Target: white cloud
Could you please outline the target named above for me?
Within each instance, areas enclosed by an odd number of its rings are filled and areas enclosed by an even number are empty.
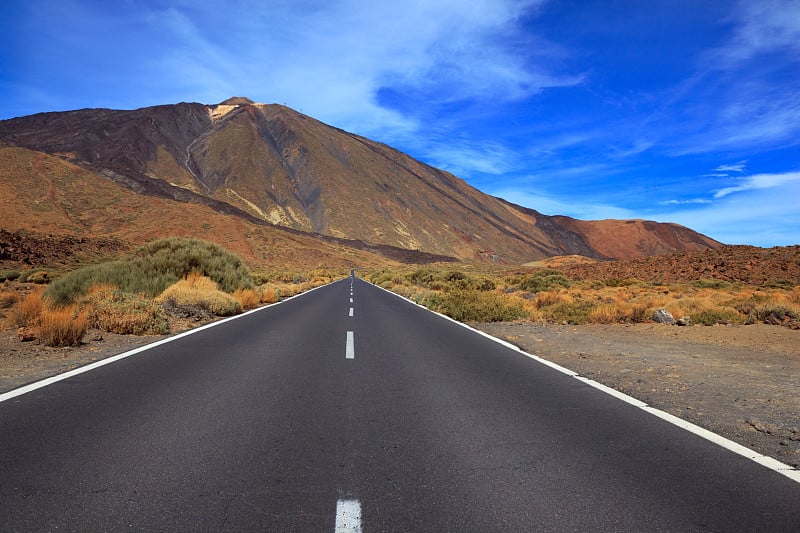
[[[738,22],[738,27],[732,39],[724,46],[713,52],[714,59],[723,61],[723,67],[749,60],[758,55],[782,49],[794,50],[800,52],[800,3],[796,0],[741,0],[735,9],[732,18]]]
[[[339,0],[331,2],[270,2],[267,6],[254,1],[238,9],[218,0],[153,12],[147,19],[158,32],[157,39],[171,40],[155,63],[164,78],[184,89],[192,86],[197,99],[211,104],[232,95],[230,91],[268,103],[284,103],[324,121],[366,135],[377,135],[388,140],[415,131],[419,125],[412,112],[403,113],[383,107],[378,101],[379,90],[387,86],[439,103],[473,99],[507,101],[525,97],[547,87],[577,84],[580,77],[558,75],[536,65],[530,59],[537,47],[549,52],[548,43],[524,36],[518,27],[521,17],[536,10],[545,0],[475,0],[466,8],[460,0],[429,2]]]
[[[796,201],[800,196],[800,180],[795,179],[782,182],[780,186],[750,189],[747,194],[731,194],[720,197],[711,204],[689,209],[651,214],[655,219],[676,222],[701,232],[727,244],[745,244],[768,247],[791,244],[800,244],[800,210]]]
[[[711,204],[712,202],[711,200],[700,198],[695,198],[697,199],[679,200],[673,199],[659,202],[660,205],[682,205],[705,204]]]
[[[640,218],[634,210],[607,204],[593,203],[584,199],[579,200],[565,199],[554,196],[539,194],[520,189],[508,188],[493,189],[490,194],[525,207],[533,209],[548,215],[563,215],[585,220],[622,219],[629,219]]]
[[[420,147],[425,159],[432,165],[464,178],[470,178],[474,172],[495,175],[500,175],[511,171],[517,163],[518,155],[513,151],[498,143],[476,143],[465,141],[452,140],[452,141],[438,143],[431,147]]]
[[[724,188],[717,191],[714,195],[715,198],[721,198],[734,193],[760,189],[769,189],[778,187],[795,182],[800,182],[800,172],[788,172],[777,174],[760,174],[749,176],[743,179],[739,185]]]
[[[747,164],[747,160],[743,160],[733,164],[724,164],[719,166],[714,169],[715,172],[743,172]],[[727,176],[727,174],[713,174],[716,176]]]

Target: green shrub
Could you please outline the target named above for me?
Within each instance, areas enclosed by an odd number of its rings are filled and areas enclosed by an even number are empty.
[[[45,297],[53,306],[64,306],[76,302],[94,286],[103,285],[112,285],[124,292],[154,297],[191,272],[196,272],[212,279],[226,292],[231,293],[238,289],[252,288],[253,282],[248,269],[239,258],[215,244],[195,239],[170,238],[156,241],[140,248],[129,259],[114,261],[88,266],[74,271],[52,283],[45,293]]]
[[[520,279],[517,285],[520,289],[531,292],[537,292],[549,290],[558,287],[569,288],[571,284],[570,280],[561,273],[553,270],[545,269],[534,274],[526,276]]]
[[[0,272],[0,282],[7,281],[5,280],[12,281],[17,280],[20,276],[20,272],[16,270],[8,270]]]
[[[589,315],[595,305],[589,302],[561,302],[542,308],[543,315],[555,322],[565,322],[571,324],[585,324],[589,322]]]
[[[690,286],[695,288],[706,289],[725,289],[730,287],[731,283],[725,281],[711,278],[713,279],[705,279],[695,280],[690,282]]]
[[[435,309],[440,312],[456,320],[462,321],[489,322],[513,320],[528,315],[521,305],[510,301],[507,297],[494,293],[471,290],[455,290],[444,294]]]
[[[142,247],[134,253],[133,260],[147,275],[171,274],[177,279],[185,277],[193,271],[208,277],[217,283],[222,291],[232,294],[236,289],[253,288],[253,281],[249,270],[240,258],[216,244],[196,239],[168,238],[155,241]]]
[[[730,308],[720,308],[722,309],[706,310],[691,314],[691,323],[696,324],[710,326],[722,323],[733,324],[743,324],[745,319],[737,310]]]

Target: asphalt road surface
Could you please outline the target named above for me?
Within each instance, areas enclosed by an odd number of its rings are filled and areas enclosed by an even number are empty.
[[[0,403],[0,531],[76,530],[221,531],[586,531],[797,531],[800,527],[800,484],[781,475],[357,279],[345,279],[303,295]]]

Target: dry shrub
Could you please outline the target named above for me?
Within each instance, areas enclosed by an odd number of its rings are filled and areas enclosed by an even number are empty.
[[[800,286],[795,286],[792,290],[789,296],[789,301],[794,304],[800,304]]]
[[[219,290],[217,283],[207,277],[191,272],[186,278],[180,280],[167,288],[156,298],[156,302],[162,302],[170,300],[179,305],[192,305],[206,309],[218,316],[229,316],[241,312],[241,305],[234,297]]]
[[[85,311],[78,313],[75,305],[67,308],[55,309],[44,309],[41,314],[38,329],[38,338],[48,346],[59,347],[80,345],[82,339],[88,328],[88,313]]]
[[[239,303],[242,310],[246,310],[253,309],[259,306],[261,302],[261,297],[256,289],[239,289],[234,292],[233,296]]]
[[[281,290],[274,286],[264,286],[260,288],[261,291],[260,302],[264,304],[269,304],[278,302],[280,300]]]
[[[646,305],[641,303],[635,303],[630,306],[627,319],[633,323],[641,323],[649,321],[652,314]]]
[[[2,291],[0,294],[0,309],[7,309],[13,306],[18,300],[18,295],[16,291]]]
[[[592,323],[607,324],[611,324],[621,322],[625,320],[627,316],[626,312],[619,304],[613,303],[599,305],[591,309],[588,314],[588,321]]]
[[[44,305],[42,299],[43,288],[37,288],[32,290],[23,298],[17,302],[11,313],[13,319],[17,327],[32,327],[37,326],[42,313],[44,309]]]
[[[89,326],[113,333],[139,335],[157,335],[167,333],[169,328],[163,309],[149,298],[124,292],[115,287],[106,285],[93,287],[88,296],[79,304],[87,310]]]
[[[536,294],[535,306],[539,309],[553,305],[564,303],[573,303],[573,299],[571,295],[557,291],[541,291]]]

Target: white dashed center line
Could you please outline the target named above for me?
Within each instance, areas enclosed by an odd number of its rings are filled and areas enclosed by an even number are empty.
[[[351,296],[350,301],[350,303],[353,303],[353,299]]]
[[[335,533],[362,533],[361,520],[361,509],[359,500],[350,499],[352,500],[337,500]]]
[[[346,359],[355,359],[354,346],[354,333],[348,330],[346,340]]]
[[[349,317],[353,317],[354,315],[354,310],[351,306],[351,308],[349,308]]]

